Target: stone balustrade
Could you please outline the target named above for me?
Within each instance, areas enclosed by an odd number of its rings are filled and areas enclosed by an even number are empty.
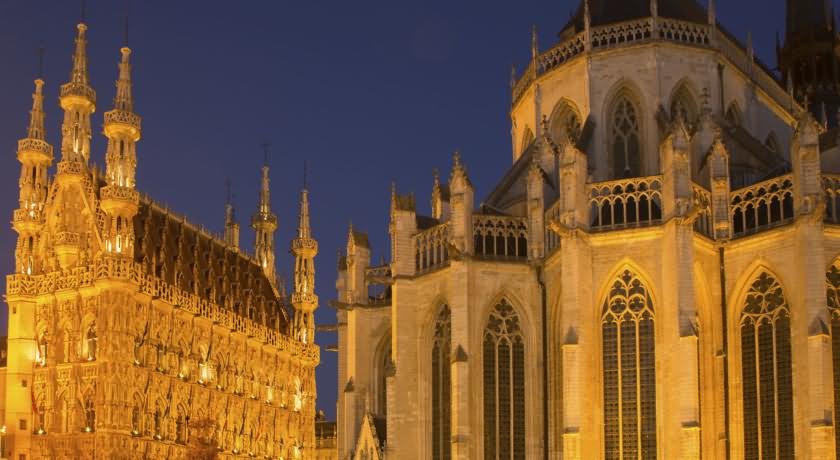
[[[426,230],[413,236],[412,241],[413,248],[415,255],[415,273],[421,273],[433,270],[447,265],[449,261],[449,224],[445,223]]]
[[[491,215],[473,215],[473,222],[474,246],[475,255],[480,258],[519,260],[526,260],[528,256],[528,223],[525,218]]]
[[[588,184],[587,194],[590,206],[590,228],[594,231],[605,231],[648,226],[660,223],[662,218],[662,176],[648,176]]]
[[[761,230],[778,226],[790,222],[794,218],[793,207],[793,182],[792,175],[788,174],[732,191],[730,197],[730,219],[734,236],[738,237],[754,233]]]

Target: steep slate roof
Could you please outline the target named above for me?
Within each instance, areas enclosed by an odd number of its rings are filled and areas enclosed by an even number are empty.
[[[237,314],[248,317],[247,306],[255,308],[254,319],[270,328],[287,334],[290,322],[281,285],[279,291],[275,289],[257,262],[240,251],[232,251],[224,242],[182,218],[174,215],[145,197],[141,199],[139,211],[134,219],[135,241],[135,260],[143,266],[147,273],[160,277],[167,283],[224,307],[228,306]],[[265,308],[265,317],[260,311]]]
[[[591,26],[597,26],[647,17],[651,16],[650,9],[650,0],[590,0],[590,8]],[[706,10],[694,0],[658,0],[658,14],[662,17],[700,23],[704,23],[708,20]],[[561,35],[577,33],[584,30],[584,3],[581,2],[576,12],[562,30]]]

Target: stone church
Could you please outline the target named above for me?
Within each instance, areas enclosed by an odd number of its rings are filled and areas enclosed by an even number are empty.
[[[692,0],[583,0],[550,49],[539,47],[534,33],[529,67],[512,75],[511,167],[490,193],[478,196],[469,179],[468,166],[455,154],[448,178],[434,177],[429,206],[418,206],[415,196],[392,189],[390,208],[390,263],[374,265],[367,236],[351,228],[336,281],[339,343],[338,459],[389,459],[831,459],[840,457],[840,431],[834,426],[840,401],[840,135],[836,126],[840,97],[840,42],[828,0],[787,0],[786,34],[778,47],[778,72],[757,59],[750,40],[740,41],[718,21],[713,0],[704,7]]]
[[[14,273],[7,276],[8,348],[0,374],[0,459],[195,459],[209,448],[220,459],[255,457],[290,460],[315,458],[315,369],[320,359],[319,347],[314,344],[314,258],[319,248],[311,233],[307,190],[301,192],[298,233],[289,247],[295,258],[293,292],[287,296],[282,281],[276,276],[274,236],[279,220],[270,207],[269,166],[263,166],[258,211],[250,221],[257,238],[253,253],[239,247],[239,228],[232,204],[226,206],[224,235],[215,235],[138,192],[134,171],[143,161],[136,148],[141,136],[141,118],[134,111],[129,47],[122,47],[113,108],[104,113],[105,171],[94,167],[90,144],[97,92],[89,85],[87,66],[87,24],[78,24],[70,82],[59,87],[59,101],[64,113],[59,161],[52,175],[53,147],[45,140],[44,80],[36,79],[28,135],[17,144],[20,167],[19,208],[13,211],[12,226],[18,235]]]

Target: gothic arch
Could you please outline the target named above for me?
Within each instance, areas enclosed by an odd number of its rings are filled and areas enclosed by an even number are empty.
[[[628,455],[642,459],[655,459],[657,455],[657,396],[656,341],[656,304],[651,291],[652,283],[648,282],[629,264],[625,263],[605,281],[598,305],[601,352],[600,356],[603,400],[604,452],[606,458],[627,458]]]
[[[760,450],[768,452],[771,457],[777,454],[782,458],[793,458],[793,425],[790,315],[792,310],[790,292],[784,287],[789,285],[761,259],[751,264],[737,283],[729,309],[730,375],[741,376],[730,380],[730,412],[734,426],[743,428],[732,431],[733,449],[757,456]],[[766,436],[767,430],[773,431],[773,437]],[[773,382],[767,390],[768,383],[768,377]]]
[[[580,110],[577,107],[570,99],[562,98],[555,106],[548,120],[548,133],[553,142],[559,145],[567,139],[571,139],[573,143],[579,139],[583,121]]]
[[[604,111],[606,150],[611,178],[636,177],[643,175],[646,159],[644,154],[645,150],[645,124],[647,111],[641,96],[642,92],[634,83],[626,78],[615,84],[605,100]]]
[[[742,111],[737,101],[732,101],[727,107],[725,114],[726,120],[731,124],[735,126],[743,126],[743,118]]]
[[[483,398],[483,450],[485,459],[525,459],[526,451],[527,412],[526,381],[532,377],[527,375],[526,356],[526,335],[521,326],[520,315],[507,298],[503,298],[491,309],[484,325],[481,350],[483,382],[482,388]]]
[[[389,327],[381,336],[375,347],[373,358],[372,368],[374,371],[374,400],[373,411],[378,415],[386,416],[387,410],[387,394],[386,381],[388,369],[392,364],[392,351],[391,330]]]
[[[689,78],[684,78],[675,85],[669,99],[668,112],[672,121],[676,121],[677,114],[682,114],[686,126],[691,127],[695,125],[700,112],[698,101],[698,93],[695,89],[694,85]]]

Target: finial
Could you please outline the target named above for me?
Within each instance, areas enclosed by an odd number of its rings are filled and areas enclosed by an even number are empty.
[[[304,160],[303,171],[303,188],[304,190],[308,189],[308,160]]]
[[[232,182],[231,180],[228,176],[225,181],[226,195],[226,204],[232,204]]]
[[[460,168],[461,166],[461,155],[459,150],[455,150],[453,154],[453,168]]]
[[[440,185],[440,177],[439,170],[436,168],[434,168],[433,171],[433,179],[435,187]]]
[[[650,10],[651,16],[655,18],[659,16],[658,11],[658,1],[656,0],[650,0]]]
[[[538,36],[538,29],[535,23],[532,27],[531,48],[532,60],[536,61],[539,55]]]
[[[86,0],[81,0],[80,22],[82,24],[86,23]]]
[[[750,62],[750,63],[754,62],[754,52],[752,35],[751,31],[748,31],[747,38],[747,50]]]
[[[511,90],[515,87],[516,83],[516,79],[517,71],[516,66],[515,64],[511,64],[510,85]]]

